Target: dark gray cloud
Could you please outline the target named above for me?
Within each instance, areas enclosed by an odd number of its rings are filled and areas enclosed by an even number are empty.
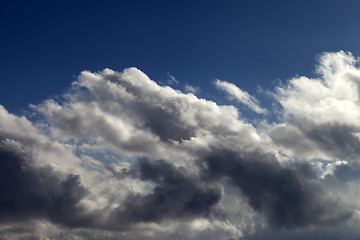
[[[0,222],[9,222],[24,221],[32,219],[47,219],[53,222],[64,225],[74,227],[84,225],[87,220],[83,214],[83,208],[78,205],[81,199],[87,194],[87,190],[81,186],[79,177],[75,175],[62,176],[50,167],[38,167],[32,166],[31,159],[24,155],[0,147]]]
[[[345,182],[350,181],[359,181],[360,179],[360,166],[357,164],[351,164],[347,165],[342,165],[336,166],[334,172],[333,171],[333,176],[334,176],[341,181]]]
[[[214,150],[203,156],[200,163],[203,174],[199,177],[182,167],[176,167],[172,164],[164,160],[150,160],[145,158],[139,159],[133,167],[121,173],[120,176],[135,178],[151,182],[154,186],[153,190],[146,194],[130,194],[124,202],[107,217],[101,221],[96,220],[95,215],[100,213],[85,214],[85,209],[78,204],[86,196],[87,190],[81,186],[79,177],[74,175],[62,176],[54,171],[49,167],[36,167],[31,165],[31,160],[24,155],[11,151],[1,149],[0,154],[0,191],[3,193],[0,198],[0,222],[7,222],[23,221],[27,219],[47,219],[52,222],[71,227],[93,227],[103,229],[123,229],[130,225],[142,222],[159,222],[169,219],[192,219],[196,217],[202,217],[211,218],[215,208],[221,197],[221,192],[218,183],[222,178],[239,188],[248,201],[251,207],[265,216],[270,226],[274,228],[284,228],[288,229],[322,225],[334,225],[349,218],[351,214],[343,209],[338,203],[328,198],[314,172],[309,165],[299,164],[289,167],[284,167],[279,164],[275,157],[257,152],[241,153],[220,149]]]
[[[274,231],[266,229],[267,230],[258,230],[256,234],[250,234],[240,239],[241,240],[261,240],[265,239],[270,240],[317,240],[321,239],[332,240],[337,240],[341,239],[348,240],[359,240],[359,231],[347,226],[342,225],[337,227],[329,228],[310,229],[294,231],[288,230],[280,230]]]
[[[124,219],[129,222],[159,222],[165,219],[172,219],[187,218],[191,219],[195,217],[209,217],[214,206],[218,203],[221,198],[221,192],[218,186],[214,184],[206,184],[197,177],[192,175],[184,168],[180,167],[176,167],[172,164],[163,160],[149,160],[142,157],[130,170],[122,172],[123,175],[140,178],[143,181],[150,181],[155,185],[154,189],[149,193],[144,195],[140,194],[133,194],[128,197],[118,214],[118,218]]]
[[[337,156],[343,158],[352,154],[356,154],[360,153],[359,141],[354,135],[355,129],[345,124],[333,123],[327,124],[322,124],[306,126],[300,128],[305,132],[307,137],[315,143],[317,143],[319,148],[325,151],[329,151],[333,152]]]
[[[220,149],[216,149],[202,158],[201,163],[204,169],[203,171],[205,178],[212,180],[216,180],[224,178],[236,187],[238,187],[247,199],[251,207],[265,216],[270,226],[274,228],[284,228],[288,229],[324,225],[334,225],[351,217],[351,213],[343,209],[337,201],[330,199],[322,188],[320,183],[310,165],[306,164],[297,164],[292,166],[286,167],[281,166],[275,157],[257,152],[241,153]]]
[[[280,164],[274,156],[257,151],[253,152],[237,152],[224,149],[216,149],[206,153],[199,161],[202,176],[198,177],[189,175],[189,171],[181,167],[175,167],[170,163],[163,160],[150,161],[144,158],[139,160],[131,169],[127,169],[120,172],[113,172],[119,177],[126,177],[139,178],[144,181],[149,181],[155,184],[153,191],[145,195],[138,194],[129,196],[125,204],[118,213],[117,218],[135,222],[158,222],[164,219],[171,219],[200,216],[209,216],[210,211],[221,198],[219,190],[211,186],[224,179],[241,190],[242,194],[246,197],[250,206],[255,210],[265,216],[269,225],[275,229],[295,229],[319,226],[334,226],[347,220],[353,215],[348,211],[340,203],[327,194],[311,165],[305,163],[297,164],[289,164],[285,167]]]
[[[196,217],[209,217],[213,208],[221,198],[221,192],[217,184],[204,184],[196,177],[189,174],[184,168],[176,167],[163,160],[151,161],[147,159],[139,159],[132,169],[122,172],[127,177],[138,178],[144,181],[150,181],[156,186],[149,194],[140,194],[132,193],[127,198],[118,208],[114,208],[108,216],[96,211],[89,211],[79,202],[87,196],[88,192],[82,185],[78,175],[63,175],[55,171],[49,166],[36,166],[29,155],[18,152],[0,148],[0,223],[13,223],[31,220],[47,220],[53,223],[73,228],[79,227],[116,230],[126,230],[131,229],[131,225],[142,222],[160,222],[166,219],[192,219]]]
[[[326,175],[324,176],[326,181],[335,183],[333,182],[335,181],[339,183],[353,182],[357,182],[360,181],[360,163],[356,160],[352,159],[352,160],[347,162],[343,162],[339,164],[332,165],[332,171]]]
[[[179,118],[181,109],[178,109],[178,107],[172,106],[166,109],[160,106],[152,106],[145,103],[141,103],[131,107],[134,110],[136,110],[136,115],[141,117],[143,121],[144,127],[149,128],[151,132],[159,137],[162,141],[167,142],[174,140],[176,141],[189,140],[190,138],[195,136],[195,127],[186,126]]]
[[[313,151],[309,148],[315,149],[315,151],[324,153],[331,156],[341,158],[347,158],[352,155],[360,153],[360,147],[358,138],[353,134],[358,131],[355,128],[345,124],[337,123],[327,123],[317,124],[313,122],[304,120],[288,119],[287,122],[287,128],[293,128],[298,131],[292,132],[285,130],[287,129],[282,129],[277,133],[273,134],[273,138],[276,143],[280,144],[296,151],[302,151],[306,152]],[[305,142],[309,143],[307,149],[305,146]]]

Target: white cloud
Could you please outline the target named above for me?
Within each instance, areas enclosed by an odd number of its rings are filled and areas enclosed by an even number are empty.
[[[360,131],[360,70],[357,66],[358,60],[354,58],[352,54],[341,51],[336,53],[325,53],[320,56],[317,71],[320,75],[319,78],[298,77],[291,79],[285,84],[277,87],[274,95],[276,99],[281,105],[283,109],[281,113],[283,123],[279,125],[275,125],[270,134],[274,140],[294,152],[301,158],[319,158],[331,160],[335,158],[340,160],[351,158],[360,151],[358,139],[355,134]]]
[[[252,96],[247,92],[239,88],[235,85],[231,83],[224,81],[218,80],[218,78],[215,82],[215,84],[217,88],[226,92],[231,100],[236,100],[241,103],[247,106],[251,109],[257,113],[263,114],[267,114],[267,110],[260,107],[258,103],[258,100],[253,96]]]
[[[13,115],[0,106],[0,149],[23,154],[31,166],[51,168],[54,173],[61,173],[64,178],[70,174],[78,175],[82,186],[89,192],[77,204],[88,218],[80,230],[65,221],[72,229],[66,230],[69,238],[101,239],[207,239],[236,238],[268,228],[268,224],[281,228],[304,228],[315,229],[330,222],[357,223],[360,202],[356,201],[358,188],[357,180],[343,181],[339,173],[340,167],[347,166],[352,178],[357,178],[360,147],[359,135],[360,129],[360,73],[357,60],[349,53],[323,53],[318,66],[319,78],[296,77],[275,89],[273,95],[282,108],[278,112],[278,122],[268,124],[265,120],[256,126],[242,120],[235,106],[225,106],[158,84],[135,67],[119,72],[107,69],[97,73],[84,71],[72,85],[72,89],[65,94],[62,102],[49,99],[38,105],[31,105],[32,109],[43,116],[34,123],[25,117]],[[12,223],[0,224],[0,237],[32,237],[55,238],[65,233],[61,227],[53,226],[50,218],[36,223]],[[260,107],[257,99],[231,83],[218,80],[214,84],[233,98],[258,113],[266,114],[267,110]],[[312,164],[320,166],[318,176],[310,170]],[[32,233],[26,224],[34,226],[37,230]],[[102,231],[85,229],[88,227],[104,229]],[[51,226],[51,231],[44,230],[42,226]],[[323,215],[313,215],[319,208]],[[340,193],[335,202],[332,194]],[[297,196],[296,201],[284,200]],[[189,92],[197,90],[188,85]],[[353,218],[349,218],[348,212],[353,212]],[[287,208],[285,217],[281,210]],[[292,218],[301,215],[301,220]],[[169,74],[170,80],[177,81]],[[304,159],[311,164],[303,164]]]
[[[360,70],[356,66],[357,60],[353,57],[351,53],[346,53],[341,51],[336,53],[326,53],[321,55],[317,69],[320,74],[320,78],[313,79],[305,77],[292,78],[286,85],[278,87],[276,97],[284,109],[285,116],[293,116],[299,119],[303,118],[317,124],[332,123],[337,123],[350,125],[358,128],[360,124],[358,120],[360,116],[360,94]]]
[[[184,87],[185,92],[196,94],[198,91],[199,93],[200,88],[198,87],[193,86],[188,84],[187,83]]]
[[[231,106],[220,106],[213,102],[198,98],[192,94],[185,94],[166,86],[161,86],[149,79],[146,75],[136,68],[130,68],[121,73],[106,69],[99,73],[84,72],[79,76],[79,80],[73,83],[73,90],[66,95],[68,100],[61,104],[49,100],[33,108],[46,116],[51,124],[51,131],[53,136],[65,140],[73,139],[77,141],[86,140],[92,142],[98,146],[101,145],[115,149],[122,154],[147,154],[156,158],[173,157],[177,158],[179,147],[183,155],[185,146],[193,147],[192,142],[206,142],[219,137],[226,139],[235,139],[240,148],[243,144],[250,145],[261,140],[254,127],[238,119],[238,113],[236,108]],[[247,141],[243,140],[246,135]]]
[[[112,168],[117,175],[133,166],[135,158],[145,156],[151,159],[163,158],[173,162],[174,166],[183,166],[194,175],[198,174],[197,160],[200,153],[210,151],[215,146],[248,150],[260,148],[271,150],[269,138],[259,135],[254,126],[239,119],[238,110],[232,106],[219,106],[214,102],[198,98],[192,94],[185,94],[166,86],[160,86],[135,67],[119,73],[108,69],[98,73],[82,72],[70,91],[64,95],[65,101],[59,102],[49,99],[38,105],[31,105],[32,109],[43,115],[45,119],[41,124],[35,125],[23,117],[18,117],[7,113],[2,115],[2,124],[13,124],[10,128],[4,125],[3,130],[11,129],[3,135],[10,136],[18,131],[20,136],[24,137],[34,131],[36,158],[49,163],[56,170],[79,175],[83,185],[91,192],[81,203],[91,213],[98,213],[99,225],[107,223],[130,194],[150,194],[155,184],[132,178],[119,178],[106,169]],[[221,233],[241,235],[241,228],[236,229],[236,223],[226,223],[219,219],[214,222],[209,220],[206,232],[213,231],[214,236]],[[131,235],[140,236],[149,231],[158,234],[168,228],[165,220],[154,229],[153,223],[145,223],[135,226],[137,233],[132,231]],[[194,226],[181,219],[173,219],[175,226],[163,236],[169,236],[178,231],[190,231]],[[201,236],[208,239],[208,235],[201,231],[192,236]],[[29,144],[28,140],[23,140],[21,146]],[[27,130],[21,130],[22,125],[27,125]],[[39,145],[39,139],[43,139],[43,145]],[[106,155],[110,155],[110,162]]]

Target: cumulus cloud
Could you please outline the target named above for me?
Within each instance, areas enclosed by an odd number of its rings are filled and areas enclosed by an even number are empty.
[[[271,93],[279,109],[273,109],[278,118],[274,123],[265,118],[270,109],[260,108],[258,99],[231,83],[216,80],[216,86],[257,113],[263,114],[264,119],[253,124],[243,119],[235,106],[224,106],[169,87],[160,85],[135,67],[119,72],[108,69],[95,73],[84,70],[60,100],[49,99],[37,105],[31,105],[33,122],[24,116],[13,115],[0,106],[0,238],[8,239],[25,238],[60,239],[66,237],[84,239],[259,239],[265,235],[272,239],[291,237],[302,239],[331,236],[358,237],[356,227],[360,220],[359,183],[360,176],[359,153],[360,134],[359,115],[359,92],[360,72],[357,60],[351,53],[325,53],[320,56],[317,68],[318,78],[296,77],[276,87]]]
[[[191,148],[201,144],[205,147],[208,141],[217,141],[218,137],[225,138],[236,138],[240,145],[244,145],[244,139],[238,135],[246,135],[249,141],[262,142],[253,126],[238,119],[239,114],[235,107],[218,105],[214,102],[198,98],[192,94],[186,94],[166,86],[161,86],[147,77],[144,73],[135,68],[130,68],[121,73],[106,69],[99,73],[83,72],[73,86],[72,92],[65,96],[67,100],[61,104],[48,100],[33,108],[47,117],[51,126],[50,130],[53,137],[65,140],[72,139],[76,141],[87,139],[94,141],[97,146],[111,147],[130,154],[149,154],[157,158],[163,158],[176,157],[178,154],[177,150],[184,147]],[[184,155],[188,152],[181,150]]]
[[[359,150],[359,139],[357,135],[360,130],[358,120],[360,116],[359,94],[360,72],[358,65],[358,60],[350,53],[346,53],[341,51],[336,53],[324,53],[319,58],[319,64],[316,69],[319,74],[319,78],[312,79],[305,77],[298,77],[291,79],[285,84],[276,88],[275,97],[283,109],[282,113],[283,123],[275,126],[270,133],[275,141],[280,144],[293,151],[297,155],[306,158],[318,158],[331,160],[336,159],[345,159],[357,154]],[[288,134],[281,134],[285,131]]]

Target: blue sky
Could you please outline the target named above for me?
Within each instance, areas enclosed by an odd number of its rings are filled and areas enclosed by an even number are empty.
[[[255,240],[259,239],[338,240],[360,240],[360,139],[360,1],[284,1],[74,1],[4,1],[0,1],[0,68],[1,72],[0,99],[0,239],[179,240]]]
[[[28,103],[38,103],[44,99],[63,92],[82,70],[99,71],[106,67],[120,71],[127,67],[138,67],[155,81],[166,81],[168,72],[181,82],[201,87],[203,97],[212,98],[217,94],[210,83],[215,79],[229,81],[254,94],[258,85],[267,88],[273,88],[272,83],[278,79],[284,80],[299,75],[312,75],[318,53],[341,50],[350,51],[356,56],[360,54],[359,45],[360,40],[359,15],[360,5],[358,1],[215,1],[38,1],[1,1],[0,14],[0,24],[2,35],[0,39],[0,62],[2,71],[0,97],[0,103],[13,112],[27,108]]]

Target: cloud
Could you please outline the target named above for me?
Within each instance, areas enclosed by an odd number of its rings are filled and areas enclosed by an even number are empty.
[[[198,87],[193,86],[188,84],[187,83],[184,87],[185,92],[191,93],[195,94],[195,93],[199,92],[200,88]]]
[[[47,219],[55,223],[72,227],[82,226],[87,220],[84,215],[84,209],[80,204],[81,199],[87,194],[87,190],[81,186],[79,176],[73,175],[62,176],[50,167],[37,167],[33,166],[29,158],[13,151],[9,151],[2,146],[0,149],[0,176],[1,174],[0,189],[1,194],[0,201],[0,222],[19,222],[34,219]]]
[[[99,73],[83,72],[79,77],[78,81],[74,82],[72,91],[66,97],[66,101],[60,104],[50,100],[32,108],[45,115],[51,125],[50,131],[54,137],[65,140],[74,139],[72,140],[90,139],[96,141],[96,145],[112,147],[130,154],[149,154],[157,158],[172,157],[176,146],[191,145],[190,142],[197,142],[201,139],[202,144],[206,144],[205,137],[212,138],[219,136],[226,138],[242,134],[247,134],[249,138],[258,138],[255,129],[250,125],[238,119],[238,110],[232,106],[220,106],[213,102],[198,98],[192,94],[185,94],[166,86],[161,86],[149,79],[146,75],[136,68],[130,68],[121,73],[106,69]]]
[[[267,110],[260,107],[258,103],[258,100],[253,96],[249,95],[249,93],[239,88],[235,85],[231,83],[224,81],[218,80],[218,78],[215,82],[216,87],[221,90],[226,92],[231,100],[235,100],[247,106],[251,109],[257,113],[262,114],[266,114]]]
[[[169,73],[167,73],[167,77],[170,78],[168,80],[168,84],[171,85],[176,85],[180,83],[178,82],[180,81],[176,80],[176,78]]]
[[[138,194],[130,195],[125,202],[125,206],[122,206],[123,212],[120,213],[122,219],[128,222],[158,222],[163,219],[174,219],[183,218],[187,219],[195,217],[208,217],[211,213],[211,208],[215,206],[219,201],[221,197],[221,192],[219,188],[214,185],[207,185],[198,178],[189,174],[184,167],[175,167],[170,163],[163,160],[151,161],[143,158],[138,160],[133,169],[129,170],[134,173],[130,176],[135,176],[144,181],[150,181],[155,184],[153,191],[145,195]]]
[[[324,53],[319,58],[319,63],[316,70],[319,74],[319,78],[312,79],[303,76],[291,79],[285,86],[279,86],[276,90],[276,95],[277,99],[284,109],[285,116],[293,115],[299,118],[303,118],[310,119],[317,124],[334,122],[343,123],[348,125],[359,126],[359,123],[355,120],[358,116],[359,104],[359,84],[360,74],[357,65],[357,61],[351,53],[346,53],[342,51],[335,53]],[[347,118],[342,118],[343,114],[347,114]]]
[[[63,238],[96,239],[235,239],[258,239],[265,235],[272,239],[291,237],[298,239],[347,236],[357,238],[360,206],[359,195],[359,92],[360,72],[357,59],[352,54],[340,51],[336,53],[325,53],[320,56],[317,68],[318,78],[296,77],[276,87],[272,92],[276,121],[267,120],[266,110],[260,107],[257,99],[231,83],[217,80],[215,86],[264,117],[255,123],[247,121],[235,106],[225,106],[157,83],[135,67],[119,72],[108,69],[95,73],[84,70],[60,100],[48,99],[37,105],[31,105],[31,118],[13,115],[0,105],[0,179],[0,238],[40,238],[59,239]]]
[[[343,221],[351,217],[352,213],[341,208],[335,199],[330,198],[321,187],[321,183],[317,179],[316,175],[310,165],[306,164],[297,164],[293,166],[282,167],[274,156],[269,155],[258,152],[241,153],[220,149],[215,149],[212,153],[205,155],[201,161],[206,163],[204,174],[211,179],[219,179],[224,178],[231,184],[239,188],[248,200],[250,205],[257,211],[264,215],[271,226],[275,228],[301,228],[310,226],[335,224]]]
[[[213,209],[220,207],[221,195],[218,183],[207,184],[194,174],[179,169],[194,168],[193,155],[198,149],[206,149],[209,144],[219,141],[218,137],[246,147],[250,144],[243,142],[243,136],[260,144],[261,140],[252,126],[239,120],[237,108],[229,106],[220,106],[213,102],[198,98],[192,94],[185,94],[170,88],[160,86],[136,69],[129,69],[121,73],[105,70],[100,74],[84,72],[74,84],[72,89],[64,96],[64,101],[60,103],[50,99],[32,108],[45,117],[36,126],[24,117],[17,117],[3,110],[1,130],[5,139],[9,139],[11,145],[18,145],[25,153],[34,154],[33,162],[42,165],[50,164],[57,171],[62,171],[65,175],[76,171],[88,193],[80,201],[84,210],[87,222],[83,221],[81,227],[94,229],[105,229],[123,232],[129,231],[138,236],[151,232],[166,232],[167,237],[181,229],[192,229],[200,222],[204,223],[203,228],[217,236],[216,232],[232,233],[238,236],[242,235],[241,230],[224,219],[211,218]],[[160,156],[168,159],[170,163],[154,165],[179,176],[178,183],[173,185],[152,179],[145,181],[140,178],[119,178],[105,171],[112,164],[107,162],[108,154],[116,168],[126,166],[127,161],[131,166],[137,157],[143,155],[153,158]],[[170,179],[162,170],[156,170],[163,178]],[[195,236],[202,233],[193,229]],[[169,226],[168,221],[175,222],[173,226]],[[179,167],[173,167],[174,160]],[[57,224],[51,218],[47,220]],[[159,203],[158,198],[165,200]]]

